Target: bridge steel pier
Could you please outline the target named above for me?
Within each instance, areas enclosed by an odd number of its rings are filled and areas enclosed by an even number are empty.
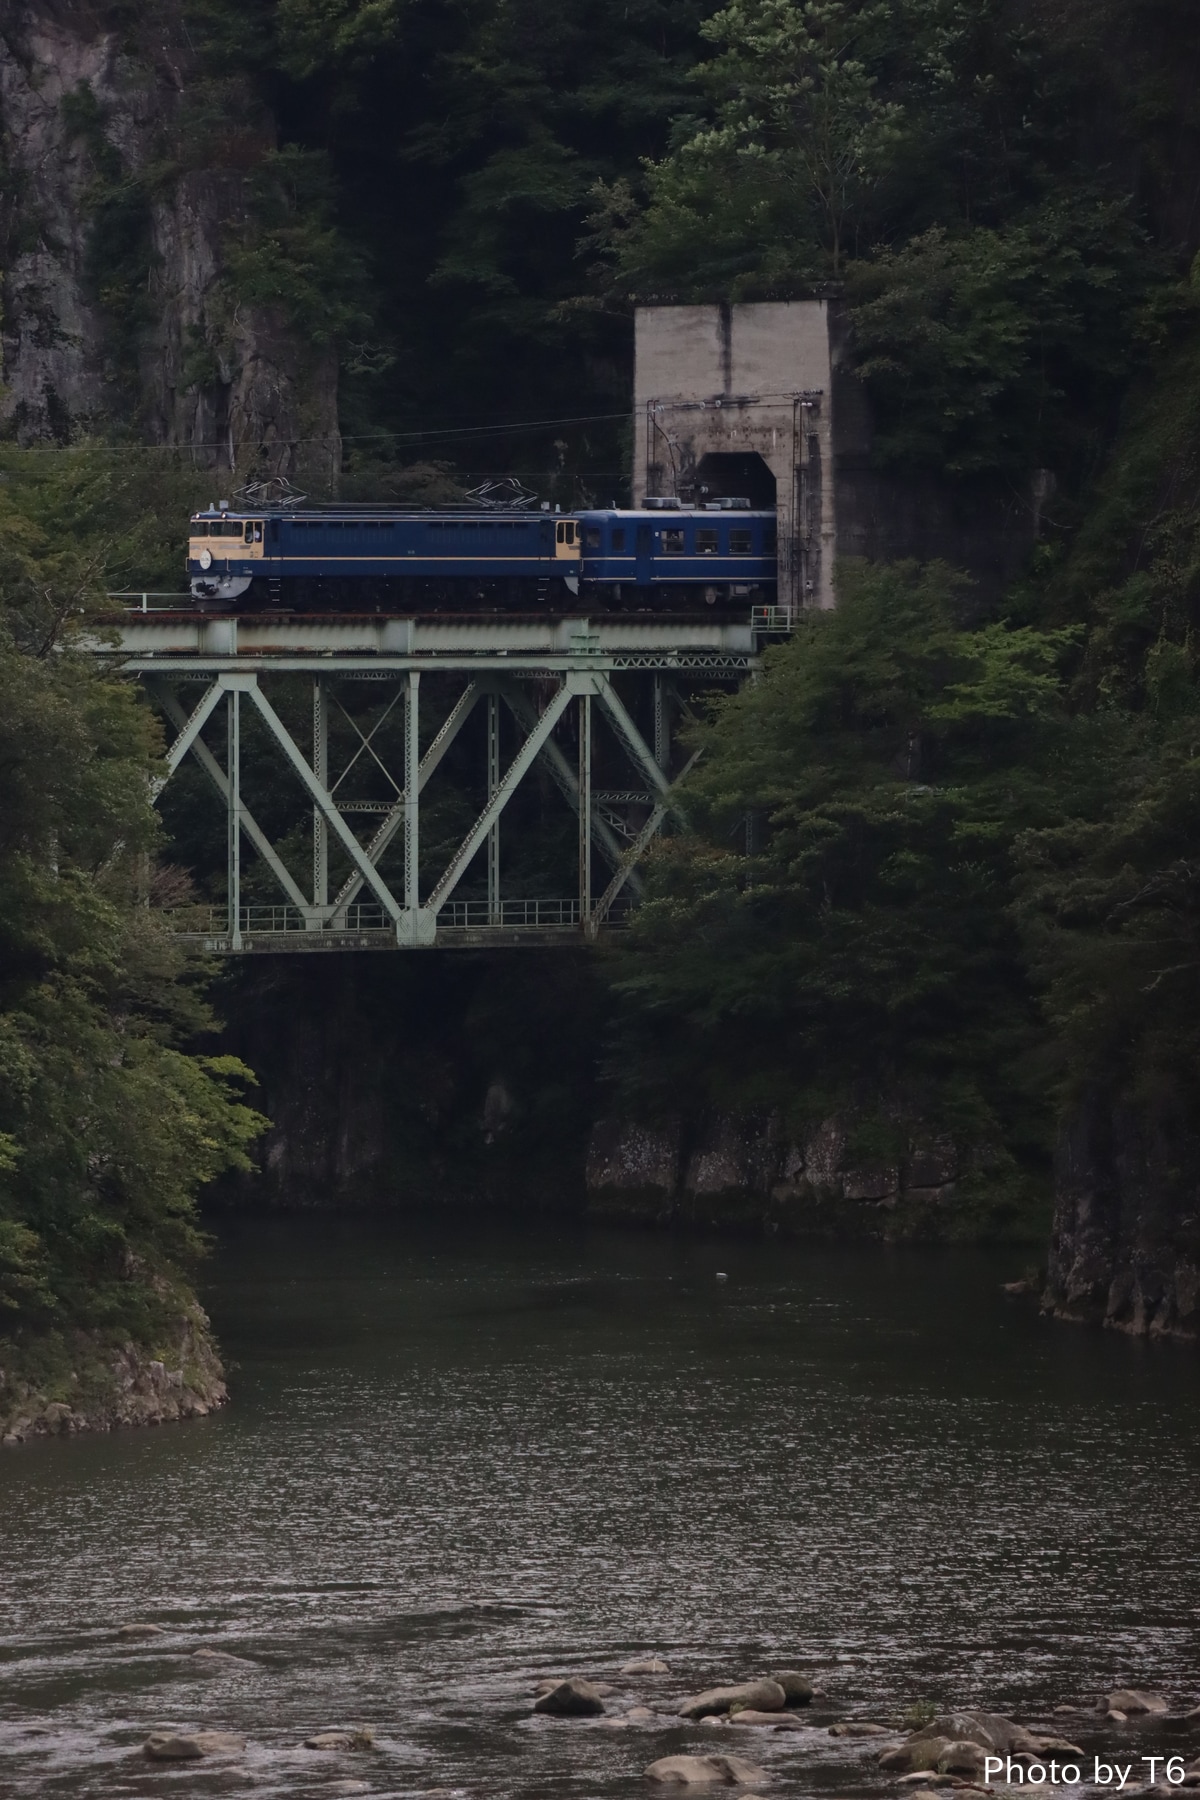
[[[638,864],[670,816],[681,819],[669,717],[690,692],[739,683],[758,669],[761,637],[776,627],[771,615],[742,624],[638,615],[589,618],[228,616],[138,612],[126,614],[93,649],[142,682],[174,732],[160,789],[191,755],[225,806],[227,825],[227,904],[223,909],[182,908],[172,921],[179,936],[208,952],[233,954],[361,949],[545,945],[594,940],[614,921],[614,909],[642,888]],[[503,898],[499,836],[505,808],[535,768],[543,769],[578,818],[578,879],[568,898]],[[484,805],[439,874],[422,892],[420,849],[421,795],[481,702],[485,713]],[[311,895],[243,800],[243,735],[250,711],[312,806]],[[274,680],[299,676],[311,679],[312,750],[299,744],[267,692]],[[241,893],[243,840],[266,867],[279,891],[278,905],[245,905]],[[628,785],[610,792],[596,787],[595,732],[600,722],[624,760]],[[382,712],[366,730],[342,703],[347,683],[383,683]],[[379,751],[379,728],[394,714],[402,718],[403,772],[399,780]],[[332,770],[330,722],[336,710],[358,740],[341,770]],[[391,795],[387,800],[354,800],[348,778],[360,763]],[[445,680],[458,690],[422,753],[421,705],[438,717]],[[482,853],[485,898],[456,899],[461,880]],[[399,833],[402,841],[402,886],[385,878],[379,862]],[[222,708],[226,718],[224,767],[202,733]],[[330,852],[337,845],[349,866],[339,891],[330,895]],[[504,767],[501,722],[505,715],[520,741]],[[613,678],[629,693],[648,682],[645,705],[626,706]],[[373,832],[362,838],[350,821],[361,815],[378,819]],[[647,744],[633,711],[652,721]]]

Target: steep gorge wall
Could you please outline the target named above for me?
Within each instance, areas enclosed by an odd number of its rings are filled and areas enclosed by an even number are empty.
[[[103,8],[52,0],[0,0],[0,114],[5,172],[0,210],[0,274],[3,284],[3,385],[0,415],[22,443],[63,442],[88,431],[127,427],[138,440],[190,448],[196,464],[332,484],[340,462],[336,359],[331,347],[304,343],[279,306],[243,303],[230,276],[230,248],[254,236],[254,177],[276,144],[274,121],[237,73],[217,83],[203,71],[175,7],[147,6],[136,27],[111,21]]]
[[[642,1118],[615,1099],[610,1078],[609,999],[603,976],[589,954],[436,952],[426,956],[288,957],[231,970],[220,1003],[228,1023],[223,1047],[244,1058],[262,1083],[253,1100],[272,1121],[258,1154],[260,1172],[225,1183],[214,1204],[326,1210],[383,1209],[405,1212],[482,1209],[564,1214],[613,1223],[829,1239],[1036,1239],[1046,1231],[1039,1200],[996,1179],[996,1157],[898,1119],[885,1149],[868,1147],[861,1121],[833,1117],[795,1129],[776,1112],[757,1114],[681,1105],[667,1117]]]
[[[1166,1087],[1153,1095],[1132,1095],[1096,1087],[1081,1100],[1061,1136],[1056,1177],[1056,1202],[1044,1304],[1060,1318],[1103,1325],[1134,1335],[1195,1341],[1200,1333],[1200,1134],[1194,1114],[1183,1095]]]

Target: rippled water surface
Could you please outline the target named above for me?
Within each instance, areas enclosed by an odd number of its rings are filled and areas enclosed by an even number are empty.
[[[234,1372],[235,1404],[207,1421],[112,1437],[32,1444],[0,1456],[0,1792],[23,1797],[319,1793],[458,1794],[481,1800],[641,1796],[646,1764],[674,1750],[734,1749],[767,1769],[773,1794],[885,1795],[870,1745],[828,1737],[834,1718],[883,1719],[919,1698],[988,1705],[1032,1720],[1130,1679],[1190,1706],[1200,1699],[1200,1500],[1196,1354],[1048,1324],[998,1291],[1020,1269],[1008,1253],[788,1249],[464,1226],[439,1238],[361,1221],[297,1220],[230,1226],[207,1295]],[[818,1673],[830,1702],[801,1734],[681,1726],[667,1716],[691,1688],[787,1664]],[[239,1731],[250,1743],[238,1762],[161,1768],[138,1754],[148,1729],[169,1724]],[[533,1720],[529,1708],[536,1678],[568,1671],[615,1683],[603,1722]],[[350,1723],[375,1731],[374,1752],[325,1754],[299,1747],[308,1731]],[[669,1678],[617,1678],[622,1661],[653,1650],[669,1661]],[[250,1659],[205,1674],[190,1654],[205,1645]],[[157,1621],[166,1635],[139,1643],[115,1637],[129,1619]],[[1114,1738],[1058,1720],[1089,1751]],[[638,1702],[657,1714],[649,1725],[618,1722]],[[1157,1735],[1196,1754],[1184,1727]],[[1129,1729],[1131,1755],[1162,1746]]]

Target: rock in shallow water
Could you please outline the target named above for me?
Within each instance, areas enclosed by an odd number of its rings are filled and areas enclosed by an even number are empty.
[[[890,1734],[888,1728],[873,1722],[855,1721],[851,1720],[838,1722],[829,1728],[829,1735],[836,1737],[872,1737]]]
[[[751,1709],[739,1709],[730,1713],[728,1723],[734,1726],[754,1726],[780,1731],[802,1731],[806,1729],[799,1719],[789,1712],[763,1712]]]
[[[623,1676],[646,1675],[666,1675],[670,1673],[669,1665],[660,1657],[647,1657],[626,1662],[618,1672]]]
[[[1165,1714],[1169,1710],[1167,1701],[1162,1696],[1144,1691],[1123,1689],[1110,1692],[1105,1703],[1105,1710],[1109,1712],[1119,1712],[1127,1715]]]
[[[148,1622],[137,1621],[124,1624],[118,1629],[117,1636],[123,1639],[130,1639],[152,1637],[164,1634],[164,1628],[156,1624]]]
[[[941,1715],[907,1739],[904,1744],[884,1751],[879,1758],[880,1767],[891,1770],[919,1770],[936,1768],[947,1745],[969,1742],[990,1753],[1008,1754],[1019,1749],[1036,1747],[1034,1741],[1026,1730],[1003,1716],[979,1711]]]
[[[246,1740],[237,1734],[215,1731],[199,1731],[188,1733],[153,1732],[143,1746],[144,1754],[152,1760],[171,1761],[184,1761],[197,1760],[208,1756],[241,1754],[246,1749]]]
[[[580,1678],[570,1678],[559,1683],[541,1696],[535,1703],[533,1709],[535,1713],[557,1716],[595,1716],[604,1712],[603,1700],[595,1685]]]
[[[960,1740],[947,1742],[938,1759],[937,1768],[940,1773],[972,1777],[984,1775],[986,1751],[972,1741]]]
[[[303,1741],[303,1748],[322,1751],[355,1750],[366,1750],[374,1747],[373,1733],[364,1728],[335,1728],[314,1733]]]
[[[812,1702],[815,1690],[811,1681],[799,1671],[791,1670],[772,1670],[769,1677],[782,1687],[788,1705],[807,1705]]]
[[[645,1770],[648,1780],[664,1785],[718,1785],[741,1786],[766,1783],[767,1777],[764,1771],[738,1757],[724,1754],[676,1755],[658,1759]]]
[[[225,1651],[209,1648],[201,1648],[191,1653],[191,1660],[203,1667],[219,1668],[225,1666],[240,1666],[245,1667],[254,1666],[250,1659]]]
[[[764,1712],[778,1712],[784,1709],[786,1696],[783,1687],[774,1679],[763,1679],[730,1686],[711,1689],[685,1700],[678,1709],[678,1716],[697,1720],[708,1714],[726,1713],[733,1707]]]

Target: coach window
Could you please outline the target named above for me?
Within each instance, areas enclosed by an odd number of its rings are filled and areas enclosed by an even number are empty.
[[[626,535],[624,528],[614,528],[611,533],[611,551],[615,554],[623,553],[625,549]]]
[[[684,531],[679,528],[669,528],[663,530],[661,536],[661,547],[663,555],[683,555],[685,550]]]
[[[587,527],[585,534],[585,545],[590,550],[599,550],[601,546],[601,530],[596,527]]]
[[[719,533],[714,529],[701,528],[696,531],[696,552],[701,555],[717,555],[719,551]]]
[[[736,555],[752,554],[752,534],[750,530],[745,528],[730,528],[730,553]]]

